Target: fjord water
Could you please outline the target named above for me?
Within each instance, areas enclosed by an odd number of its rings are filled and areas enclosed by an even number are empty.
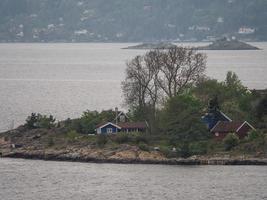
[[[145,50],[125,50],[120,48],[128,46],[132,44],[0,44],[0,132],[17,126],[24,122],[26,117],[32,112],[39,112],[45,114],[53,114],[56,118],[60,120],[68,118],[79,117],[83,111],[88,109],[93,110],[107,109],[122,106],[121,82],[125,76],[126,61],[139,54],[143,54]],[[230,70],[236,72],[244,84],[249,88],[262,89],[267,88],[267,43],[255,43],[255,45],[264,50],[256,51],[204,51],[208,54],[207,73],[208,76],[222,80],[225,78],[226,72]],[[190,46],[206,45],[201,43],[199,44],[184,44],[184,46]]]
[[[133,199],[138,199],[142,200],[147,199],[161,200],[165,199],[188,200],[194,199],[201,200],[211,199],[238,200],[259,200],[267,198],[267,168],[263,166],[177,166],[151,165],[132,165],[75,163],[23,160],[17,159],[0,159],[0,200],[20,200],[24,199],[31,200],[47,200],[51,199],[56,200],[85,200],[92,199],[101,200],[114,199],[118,200]]]

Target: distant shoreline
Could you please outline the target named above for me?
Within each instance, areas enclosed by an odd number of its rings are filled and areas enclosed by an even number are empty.
[[[138,159],[104,159],[93,157],[83,157],[78,155],[70,157],[71,156],[67,156],[55,154],[30,153],[15,152],[17,153],[12,153],[2,156],[2,158],[8,158],[21,159],[34,160],[55,161],[70,162],[93,163],[97,163],[128,164],[144,164],[167,165],[262,165],[267,166],[267,159],[252,158],[248,159],[228,159],[220,158],[194,159],[190,158],[186,159],[167,159],[163,160],[151,159],[144,160]]]
[[[110,42],[102,41],[104,42],[90,41],[92,42],[84,41],[80,42],[62,41],[53,41],[45,42],[37,41],[39,42],[29,41],[24,41],[26,42],[18,41],[10,42],[0,41],[0,44],[141,44],[145,42],[141,41],[137,41],[117,42]],[[194,43],[204,43],[204,44],[208,43],[212,43],[212,41],[178,41],[180,42],[174,41],[169,41],[175,44]],[[258,40],[252,41],[241,40],[248,43],[266,43],[267,41],[267,40],[261,41]],[[127,48],[126,46],[125,48]]]

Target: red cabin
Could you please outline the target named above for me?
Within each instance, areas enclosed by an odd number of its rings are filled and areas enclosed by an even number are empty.
[[[220,140],[224,139],[226,135],[230,133],[234,133],[241,139],[242,139],[247,136],[249,131],[251,130],[255,130],[255,128],[250,124],[247,121],[243,122],[229,121],[231,122],[225,121],[219,121],[211,130],[212,135],[213,133],[214,138]]]

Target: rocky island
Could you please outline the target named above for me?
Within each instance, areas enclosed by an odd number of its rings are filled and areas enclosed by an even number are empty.
[[[243,42],[236,40],[231,40],[226,38],[222,38],[222,39],[214,41],[213,43],[207,46],[199,47],[195,48],[198,50],[260,50],[259,48],[251,45],[244,42]]]
[[[142,50],[157,49],[169,49],[174,47],[177,46],[171,43],[166,43],[162,42],[160,43],[146,43],[140,44],[133,46],[131,46],[123,48],[124,49],[137,49],[141,50],[144,49]]]
[[[215,152],[211,154],[201,155],[195,155],[187,158],[177,157],[172,150],[168,150],[162,147],[161,148],[155,147],[155,144],[146,144],[144,137],[146,136],[129,135],[127,140],[125,135],[111,135],[107,136],[95,135],[83,135],[72,132],[63,127],[47,129],[42,128],[38,129],[29,129],[25,126],[21,126],[16,129],[0,134],[0,157],[49,160],[60,161],[92,162],[97,163],[118,163],[153,164],[184,165],[267,165],[267,158],[263,155],[243,155],[232,152]],[[145,142],[139,142],[143,140]]]

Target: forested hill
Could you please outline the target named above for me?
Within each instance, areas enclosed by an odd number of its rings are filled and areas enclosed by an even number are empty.
[[[174,40],[177,41],[212,40],[216,37],[226,36],[231,37],[235,36],[239,39],[256,40],[267,40],[267,0],[0,0],[0,42],[51,42],[55,41],[70,42],[130,42]]]

